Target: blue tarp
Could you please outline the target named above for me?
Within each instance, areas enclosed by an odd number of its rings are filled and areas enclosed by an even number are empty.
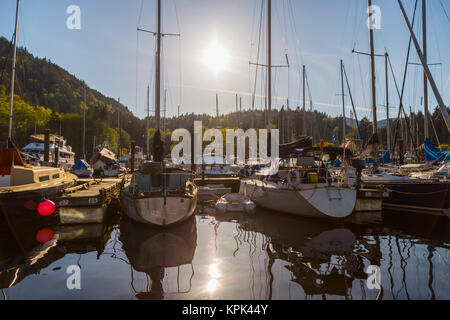
[[[379,159],[379,163],[383,163],[384,164],[389,163],[391,162],[390,155],[390,151],[386,151],[383,156]]]
[[[338,158],[337,160],[336,158],[334,166],[337,168],[339,168],[341,166],[341,162]]]
[[[383,164],[390,163],[391,161],[390,156],[390,152],[388,151],[386,151],[381,158],[378,159],[378,163]],[[373,164],[374,162],[373,158],[367,158],[365,159],[366,165]]]
[[[446,161],[450,160],[450,152],[446,151],[441,151],[434,147],[430,140],[426,139],[425,138],[424,145],[425,157],[426,161],[437,161],[439,162]]]
[[[332,167],[339,168],[341,166],[341,162],[340,160],[336,158],[335,162],[334,163],[330,161],[325,162],[326,167]]]
[[[89,166],[85,160],[78,160],[72,167],[72,169],[85,169],[89,168]]]

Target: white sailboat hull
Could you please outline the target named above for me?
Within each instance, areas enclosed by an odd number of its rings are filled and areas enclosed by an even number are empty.
[[[121,197],[125,214],[130,218],[138,222],[155,225],[165,226],[181,222],[191,217],[195,210],[197,202],[197,195],[189,196],[167,196],[165,203],[163,197],[149,197],[133,198],[128,192],[123,192]]]
[[[357,193],[355,189],[335,186],[329,186],[325,184],[302,184],[297,190],[281,188],[273,182],[265,182],[254,179],[248,179],[241,182],[240,193],[245,194],[260,207],[267,209],[304,217],[324,217],[343,218],[349,216],[354,210],[356,202],[356,195]]]

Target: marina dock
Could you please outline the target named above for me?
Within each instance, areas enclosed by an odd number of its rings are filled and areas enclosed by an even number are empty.
[[[226,188],[231,188],[231,192],[235,193],[239,192],[240,182],[240,178],[238,177],[221,177],[217,178],[207,177],[199,177],[194,179],[197,186],[208,186],[212,187],[217,186],[222,186]]]
[[[64,190],[60,196],[56,199],[55,203],[59,211],[60,220],[61,224],[96,223],[102,223],[108,207],[112,201],[117,200],[120,194],[123,184],[127,178],[126,176],[115,178],[105,178],[101,180],[87,179],[79,179],[77,186],[70,188]]]

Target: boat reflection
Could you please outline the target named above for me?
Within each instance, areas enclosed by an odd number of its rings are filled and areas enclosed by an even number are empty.
[[[120,240],[123,244],[123,248],[128,259],[134,271],[146,273],[150,278],[152,284],[149,290],[139,292],[135,289],[133,275],[131,281],[131,286],[136,293],[137,298],[143,300],[159,300],[164,298],[164,291],[163,284],[166,268],[176,267],[179,276],[180,267],[184,265],[191,265],[191,274],[189,278],[190,284],[194,275],[192,263],[197,245],[197,235],[196,220],[194,216],[186,221],[169,227],[161,228],[156,226],[146,225],[132,221],[131,219],[125,219],[121,222],[120,229]],[[177,293],[183,293],[178,282],[177,282]],[[186,292],[190,292],[191,284]]]
[[[43,227],[20,227],[11,225],[7,227],[3,226],[0,232],[0,288],[3,292],[4,298],[6,298],[6,294],[3,290],[13,287],[30,275],[35,274],[39,274],[41,270],[45,268],[69,254],[83,254],[97,251],[97,260],[103,252],[106,244],[110,237],[113,227],[111,224],[90,224],[88,225],[58,225]]]
[[[236,213],[215,214],[214,218],[220,222],[237,222],[239,227],[237,244],[249,238],[244,234],[248,232],[263,234],[268,241],[263,241],[263,249],[269,258],[267,264],[267,272],[269,276],[269,288],[268,293],[264,298],[270,299],[278,297],[273,297],[274,265],[277,259],[289,263],[284,264],[284,268],[291,272],[291,281],[299,284],[302,288],[306,297],[318,295],[325,299],[327,295],[335,295],[349,298],[354,280],[364,281],[368,277],[364,271],[365,267],[364,260],[369,264],[380,265],[380,255],[377,243],[373,244],[358,236],[358,230],[351,226],[335,221],[325,221],[314,219],[308,219],[283,215],[276,215],[272,212],[259,210],[255,215]],[[364,248],[359,254],[358,247]],[[253,246],[252,241],[247,242]]]

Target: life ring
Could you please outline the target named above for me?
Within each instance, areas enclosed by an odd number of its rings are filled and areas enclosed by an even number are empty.
[[[300,184],[301,180],[300,174],[298,170],[293,169],[291,170],[290,170],[287,176],[287,181],[289,186],[294,188],[298,186]],[[295,179],[293,182],[292,179],[292,175],[295,175]]]

